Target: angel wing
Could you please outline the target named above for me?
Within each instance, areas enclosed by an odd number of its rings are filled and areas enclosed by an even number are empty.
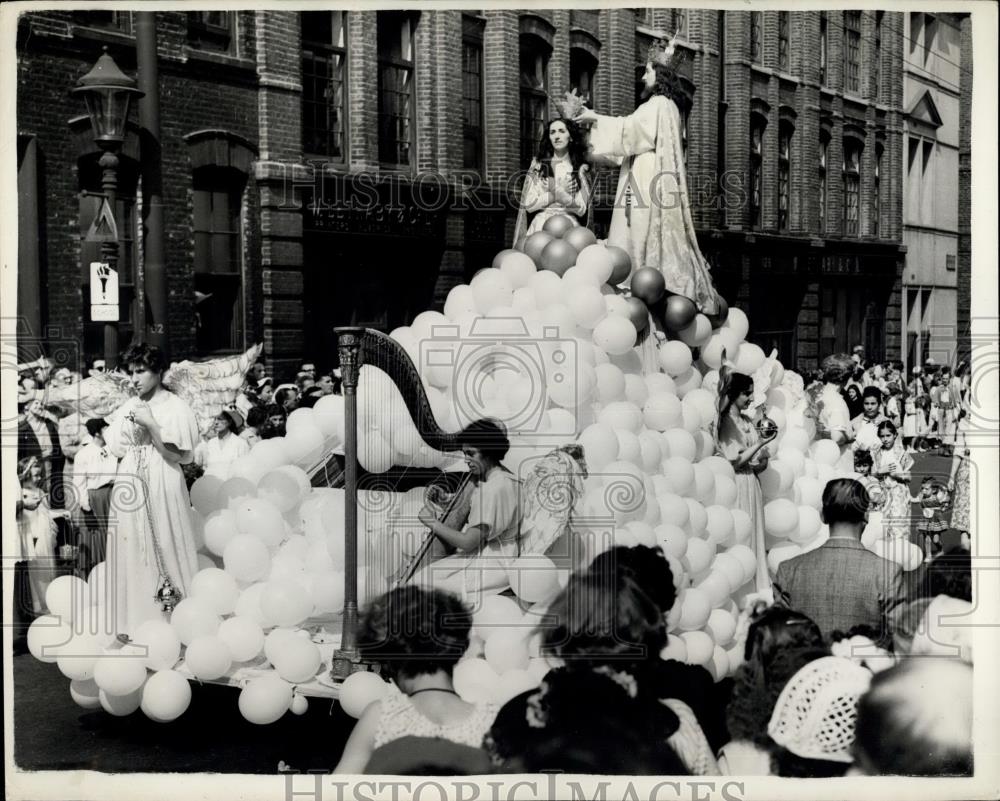
[[[212,421],[222,410],[234,402],[249,370],[257,360],[262,350],[262,343],[249,348],[244,354],[198,362],[186,360],[172,365],[165,373],[163,381],[168,388],[182,398],[194,411],[201,431],[205,433],[210,429]]]
[[[752,376],[754,388],[754,393],[750,408],[755,409],[765,404],[769,390],[783,377],[784,369],[778,360],[778,349],[773,349],[762,365],[756,370]]]
[[[42,390],[36,391],[34,397],[47,407],[54,407],[64,413],[79,413],[84,419],[106,417],[135,394],[130,380],[121,372],[111,372],[92,376],[70,385],[51,385]]]
[[[525,478],[520,490],[521,507],[522,511],[520,548],[522,554],[544,554],[565,530],[577,501],[583,495],[583,481],[588,475],[582,447],[575,444],[556,449],[539,461]]]

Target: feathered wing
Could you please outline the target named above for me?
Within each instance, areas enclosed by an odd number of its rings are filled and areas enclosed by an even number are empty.
[[[84,419],[106,417],[110,415],[135,393],[131,383],[127,376],[119,372],[110,372],[89,377],[77,383],[66,386],[58,385],[47,386],[44,391],[36,392],[36,397],[47,407],[53,407],[65,413],[79,413]]]
[[[522,554],[544,554],[566,529],[577,500],[583,495],[583,480],[588,475],[582,447],[578,445],[571,445],[554,450],[539,461],[525,478],[520,489],[521,507],[521,532],[520,549]]]
[[[768,393],[772,386],[775,374],[779,368],[778,355],[777,349],[774,349],[765,360],[761,367],[756,370],[752,376],[754,388],[753,399],[750,407],[754,409],[765,406]]]
[[[234,402],[248,372],[258,358],[262,350],[262,344],[256,344],[241,355],[213,359],[201,362],[185,361],[172,364],[164,375],[164,384],[187,403],[195,413],[200,430],[204,433],[210,429],[212,421],[222,410]]]

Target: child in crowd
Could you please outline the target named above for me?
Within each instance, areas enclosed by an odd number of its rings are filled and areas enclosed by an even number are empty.
[[[910,502],[919,504],[921,508],[921,517],[917,525],[917,545],[922,547],[927,559],[942,550],[941,534],[947,527],[943,517],[943,513],[948,503],[949,497],[947,489],[932,477],[928,476],[922,480],[920,495],[910,498]]]
[[[359,774],[363,772],[373,751],[384,744],[406,736],[434,737],[479,748],[500,707],[492,703],[472,704],[461,699],[455,691],[452,679],[453,668],[468,648],[472,619],[471,613],[457,597],[447,592],[408,585],[391,591],[372,603],[365,614],[358,634],[359,648],[364,657],[381,664],[384,675],[393,682],[386,696],[366,709],[352,731],[335,773]]]
[[[35,614],[46,613],[45,594],[48,586],[55,577],[55,560],[57,529],[55,521],[51,515],[45,483],[44,463],[35,456],[23,458],[18,464],[18,478],[20,485],[20,496],[17,504],[18,546],[16,559],[27,563],[27,574],[31,598],[31,612]]]
[[[902,424],[902,403],[901,390],[898,384],[893,383],[887,386],[887,397],[885,403],[884,413],[886,417],[896,425],[898,430]],[[903,443],[906,448],[906,438],[904,432]]]
[[[855,451],[863,450],[868,451],[879,447],[878,427],[881,422],[888,419],[881,412],[882,394],[881,390],[874,386],[867,386],[862,393],[862,413],[856,416],[852,421],[852,429],[854,441],[852,446]]]
[[[908,486],[913,462],[913,457],[903,449],[895,425],[886,419],[879,426],[877,431],[881,442],[881,447],[873,451],[873,474],[881,483],[885,501],[884,513],[886,537],[905,537],[909,528],[910,508],[909,504],[910,498]]]
[[[108,522],[111,511],[111,494],[117,471],[118,460],[108,449],[103,435],[108,425],[104,419],[94,418],[86,421],[86,427],[91,439],[78,453],[75,467],[76,477],[80,479],[82,492],[81,503],[85,524],[80,557],[81,563],[88,572],[98,563],[104,561],[106,553]]]

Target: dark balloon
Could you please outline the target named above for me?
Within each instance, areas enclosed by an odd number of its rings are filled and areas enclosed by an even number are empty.
[[[614,285],[620,284],[626,280],[631,273],[631,259],[628,253],[623,249],[616,246],[608,245],[607,250],[612,259],[613,269],[612,274],[607,283]]]
[[[549,218],[543,225],[542,230],[557,238],[561,238],[572,229],[578,226],[573,219],[566,215],[561,214]]]
[[[549,243],[553,241],[554,237],[550,234],[544,231],[538,231],[531,235],[525,240],[523,248],[524,253],[533,259],[536,265],[541,266],[540,260],[542,252]]]
[[[597,242],[595,234],[588,228],[581,226],[576,226],[562,236],[562,238],[574,247],[579,253],[585,248]]]
[[[636,297],[631,297],[626,299],[628,306],[628,315],[637,332],[641,333],[647,326],[649,321],[649,311],[645,303]]]
[[[728,317],[729,309],[728,304],[722,296],[718,294],[718,311],[712,315],[706,315],[711,323],[714,330],[715,329],[723,325]]]
[[[648,306],[655,306],[664,296],[666,292],[666,286],[662,273],[653,268],[648,267],[638,270],[631,278],[631,292],[633,296],[640,299]]]
[[[666,328],[673,331],[679,331],[692,323],[697,313],[697,308],[691,300],[680,295],[672,295],[667,299],[663,315],[663,321]]]
[[[561,276],[565,273],[567,269],[575,264],[578,254],[571,244],[561,239],[553,239],[542,251],[539,264],[542,269],[549,270]]]
[[[494,258],[492,262],[492,267],[499,269],[507,255],[518,252],[517,250],[508,248],[499,252]]]

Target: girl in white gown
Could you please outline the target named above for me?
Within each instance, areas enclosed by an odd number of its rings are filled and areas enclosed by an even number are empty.
[[[556,215],[567,215],[576,225],[585,224],[590,202],[590,186],[586,176],[588,168],[585,162],[586,141],[578,125],[571,120],[561,117],[552,120],[539,146],[538,156],[533,159],[524,183],[520,208],[515,228],[514,247],[520,247],[528,236],[542,229],[546,221]]]
[[[161,382],[166,363],[162,351],[145,343],[131,346],[122,357],[138,393],[115,412],[106,431],[107,446],[120,460],[112,497],[107,552],[109,594],[118,633],[131,636],[142,622],[165,615],[156,595],[166,580],[184,596],[198,567],[189,496],[181,466],[191,462],[199,434],[195,414],[181,398],[166,389]]]

